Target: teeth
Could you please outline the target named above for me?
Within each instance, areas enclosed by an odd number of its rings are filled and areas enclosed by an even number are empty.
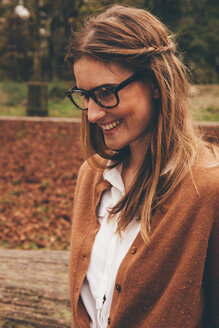
[[[107,131],[112,129],[116,127],[116,126],[120,124],[121,120],[116,120],[118,121],[115,121],[109,124],[103,125],[102,126],[103,129]]]

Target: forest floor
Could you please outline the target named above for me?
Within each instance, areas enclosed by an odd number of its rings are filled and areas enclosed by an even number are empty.
[[[0,121],[0,247],[10,248],[29,249],[47,248],[50,249],[68,249],[69,245],[71,217],[72,213],[74,190],[79,167],[82,162],[82,155],[80,149],[80,128],[78,123],[33,122],[21,121],[10,121]]]
[[[0,247],[8,248],[29,249],[57,249],[61,250],[69,248],[70,232],[74,193],[78,169],[83,160],[82,153],[80,147],[80,128],[78,123],[72,122],[61,122],[14,120],[1,119],[0,122]],[[207,129],[207,136],[212,135],[219,138],[219,128],[210,126]]]

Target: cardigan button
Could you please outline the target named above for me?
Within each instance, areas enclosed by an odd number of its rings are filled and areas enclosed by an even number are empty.
[[[131,255],[132,253],[132,255],[136,253],[137,249],[134,245],[132,248],[131,246],[130,253]]]
[[[120,284],[116,284],[116,289],[119,293],[121,290],[121,285]]]
[[[109,316],[107,321],[108,323],[109,326],[111,323],[111,318]]]

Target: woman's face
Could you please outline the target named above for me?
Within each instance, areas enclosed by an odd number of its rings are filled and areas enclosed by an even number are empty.
[[[139,151],[143,150],[149,139],[153,126],[153,121],[155,109],[154,106],[154,98],[158,98],[158,91],[153,86],[151,82],[145,82],[136,80],[119,91],[119,104],[115,108],[109,109],[104,108],[95,103],[93,99],[89,97],[88,109],[86,113],[89,121],[98,125],[103,132],[107,147],[113,150],[118,150],[126,146],[130,146],[131,151],[134,149]],[[104,63],[85,56],[74,63],[74,71],[76,79],[77,87],[87,91],[91,89],[102,85],[109,84],[115,85],[119,84],[135,72],[114,63]]]

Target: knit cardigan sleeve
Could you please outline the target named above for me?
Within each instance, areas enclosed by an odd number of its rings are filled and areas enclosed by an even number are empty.
[[[209,201],[209,215],[212,210],[213,221],[208,246],[206,259],[205,270],[203,280],[204,291],[205,295],[205,299],[206,319],[209,325],[209,328],[219,328],[219,170],[217,170],[218,173],[215,177],[216,179],[208,181],[209,187],[211,191],[211,195]]]

